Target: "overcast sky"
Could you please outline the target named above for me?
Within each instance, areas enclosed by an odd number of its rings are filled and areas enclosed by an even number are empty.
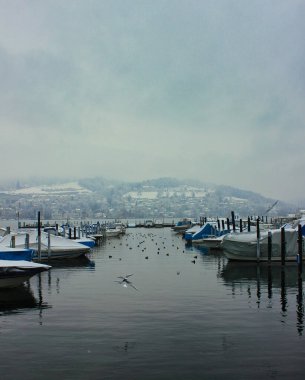
[[[304,198],[305,180],[305,0],[42,0],[0,0],[0,124],[1,128],[0,149],[2,179],[23,178],[30,176],[85,177],[103,176],[110,179],[141,180],[161,177],[192,178],[254,191],[281,200]]]

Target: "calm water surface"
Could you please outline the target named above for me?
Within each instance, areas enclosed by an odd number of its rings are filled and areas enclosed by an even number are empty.
[[[185,247],[184,240],[169,229],[129,229],[124,237],[110,239],[99,247],[94,248],[89,258],[54,264],[50,272],[32,278],[28,284],[18,289],[0,292],[0,330],[1,350],[0,361],[1,379],[92,379],[227,379],[305,379],[305,360],[303,282],[298,279],[296,265],[290,264],[283,272],[278,264],[270,269],[265,265],[229,263],[221,253]],[[129,279],[131,284],[121,283],[118,277],[133,274]]]

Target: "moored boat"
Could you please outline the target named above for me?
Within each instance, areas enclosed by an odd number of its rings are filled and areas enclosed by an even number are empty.
[[[282,257],[282,229],[275,229],[273,230],[265,231],[261,232],[259,238],[257,238],[257,233],[250,232],[234,233],[230,233],[225,236],[224,237],[221,245],[225,255],[229,260],[248,261],[268,261],[268,231],[272,240],[271,261],[281,261]],[[285,261],[296,261],[298,252],[298,230],[289,226],[285,230]]]
[[[31,249],[20,248],[16,248],[8,247],[0,243],[0,260],[26,260],[31,261],[33,257],[34,251]]]
[[[228,233],[228,230],[223,229],[223,230],[218,229],[218,222],[214,222],[210,221],[212,222],[207,222],[202,226],[200,228],[197,232],[193,234],[189,233],[186,233],[185,236],[186,241],[193,244],[200,244],[205,245],[211,248],[219,248],[221,242],[224,235]]]
[[[74,241],[80,244],[82,244],[90,248],[93,248],[95,245],[96,244],[95,239],[94,237],[81,237],[83,238],[79,238],[73,239]]]
[[[183,233],[193,225],[192,220],[188,218],[184,218],[176,223],[172,228],[175,232],[179,233]]]
[[[122,233],[121,229],[119,228],[114,227],[116,226],[107,226],[105,232],[106,238],[117,237],[119,237]]]
[[[0,288],[12,288],[17,287],[21,285],[28,280],[33,276],[37,274],[50,269],[51,267],[48,265],[33,262],[22,260],[0,260]]]
[[[211,249],[221,249],[221,247],[222,241],[225,235],[221,235],[223,236],[212,236],[203,238],[200,243],[201,244]],[[197,243],[195,242],[194,242],[195,244]]]
[[[54,235],[41,231],[40,258],[39,255],[39,248],[37,230],[31,230],[26,232],[20,231],[16,233],[11,233],[3,237],[1,241],[1,246],[10,247],[13,236],[14,242],[14,246],[19,249],[23,248],[28,244],[29,249],[33,251],[33,260],[45,260],[56,259],[75,258],[90,252],[90,247],[65,238],[63,237]],[[28,243],[26,241],[28,235]]]

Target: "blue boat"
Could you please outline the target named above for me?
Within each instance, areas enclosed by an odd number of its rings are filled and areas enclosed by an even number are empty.
[[[3,245],[0,244],[0,260],[21,260],[32,261],[34,250],[30,249],[22,248],[15,248],[7,247]]]
[[[217,222],[207,222],[194,234],[190,233],[186,233],[185,236],[185,240],[190,243],[199,243],[203,241],[203,239],[214,237],[219,237],[223,236],[229,232],[229,231],[225,229],[223,230],[218,229],[218,227]]]
[[[0,259],[0,289],[5,288],[12,288],[17,287],[21,285],[26,281],[27,281],[33,276],[37,274],[50,269],[51,267],[48,265],[33,262],[19,259],[17,260],[12,260],[11,258],[7,260]]]
[[[78,238],[74,240],[74,241],[78,243],[86,246],[90,248],[93,248],[94,247],[96,243],[94,238],[87,238],[83,237],[85,238]]]
[[[183,233],[193,225],[192,220],[188,218],[184,218],[176,223],[176,225],[172,227],[173,230],[178,233]]]

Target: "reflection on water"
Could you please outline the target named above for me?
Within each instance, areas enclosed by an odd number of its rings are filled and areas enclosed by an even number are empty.
[[[197,252],[203,254],[208,255],[210,252],[208,248],[202,245],[198,245],[194,246],[190,244],[186,244],[185,247],[186,252],[191,253]]]
[[[21,301],[14,297],[11,307],[3,301],[4,313],[18,310],[14,315],[1,315],[1,334],[2,354],[0,362],[1,380],[21,379],[28,380],[40,379],[51,380],[59,374],[68,379],[147,379],[210,379],[247,380],[277,378],[280,373],[282,378],[303,379],[305,349],[302,335],[304,327],[303,280],[298,278],[295,265],[287,266],[282,274],[281,266],[229,263],[222,252],[209,251],[206,247],[187,247],[181,237],[175,235],[168,229],[144,229],[131,230],[122,239],[111,240],[92,250],[91,256],[79,259],[51,262],[52,270],[32,278],[27,286],[14,291],[22,293]],[[25,297],[30,301],[25,305]]]
[[[79,268],[87,268],[94,271],[95,263],[88,257],[84,256],[79,258],[67,260],[54,260],[49,264],[53,267],[48,272],[34,276],[31,280],[18,287],[10,289],[0,289],[0,315],[5,315],[13,313],[19,313],[24,312],[28,309],[32,309],[34,308],[39,309],[42,318],[42,310],[52,307],[44,301],[43,292],[44,284],[48,284],[48,290],[52,289],[51,288],[54,271],[58,269],[73,269],[73,271]],[[56,283],[56,292],[59,293],[59,286],[60,280],[56,275],[55,279]]]
[[[268,306],[272,308],[272,299],[274,296],[274,291],[278,291],[280,295],[281,314],[284,323],[287,314],[289,306],[287,292],[297,290],[296,301],[296,306],[297,328],[299,335],[302,335],[304,327],[304,315],[303,292],[303,281],[301,276],[298,272],[296,265],[291,264],[284,267],[278,264],[270,265],[264,263],[256,264],[258,263],[237,262],[229,261],[220,273],[220,277],[224,280],[224,284],[231,287],[232,295],[236,296],[236,286],[241,292],[245,286],[249,299],[252,297],[251,285],[255,284],[256,290],[257,307],[260,308],[263,287],[267,289],[267,295],[269,302]]]
[[[49,307],[49,305],[43,301],[43,297],[41,292],[39,294],[38,300],[34,295],[29,283],[24,285],[16,288],[8,289],[1,289],[0,294],[0,315],[4,315],[14,313],[18,313],[27,309],[35,308],[40,309],[44,309]],[[41,290],[41,285],[39,289]]]
[[[95,266],[95,262],[91,259],[90,255],[85,255],[77,258],[65,259],[50,260],[50,265],[54,268],[68,269],[69,268],[89,268],[94,270]]]

